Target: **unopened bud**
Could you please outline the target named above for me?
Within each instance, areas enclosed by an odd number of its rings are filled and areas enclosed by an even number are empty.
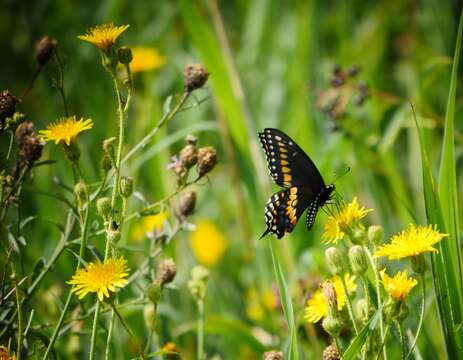
[[[179,209],[180,213],[184,216],[186,216],[192,214],[194,210],[196,203],[196,198],[197,200],[196,193],[193,191],[185,191],[182,197],[181,197]]]
[[[123,64],[130,64],[132,61],[133,57],[132,52],[130,48],[125,46],[123,46],[119,48],[117,53],[119,62]]]
[[[53,54],[53,52],[57,45],[57,40],[47,35],[45,35],[36,43],[35,54],[36,59],[39,66],[39,67],[43,67],[50,59]]]
[[[340,316],[336,316],[328,315],[328,316],[324,318],[322,322],[322,326],[326,332],[332,336],[333,337],[337,337],[343,326],[343,322]]]
[[[180,155],[180,160],[185,168],[189,169],[197,163],[198,157],[198,152],[196,146],[197,145],[188,144],[181,150]]]
[[[176,265],[173,259],[165,259],[160,263],[159,268],[159,274],[158,278],[161,285],[162,286],[163,286],[173,281],[176,275]]]
[[[120,192],[123,197],[127,198],[131,196],[133,192],[133,178],[124,176],[124,177],[121,178],[120,183]]]
[[[281,351],[271,350],[272,351],[268,351],[263,354],[263,360],[282,360],[284,359],[283,354]]]
[[[209,74],[205,68],[200,64],[187,64],[184,68],[184,83],[185,91],[190,92],[202,87],[206,82],[208,78]]]
[[[204,147],[199,149],[198,154],[198,160],[197,165],[198,173],[200,177],[208,173],[214,168],[217,163],[217,156],[216,151],[213,147],[209,146],[208,147]]]
[[[418,254],[420,255],[413,256],[410,258],[413,271],[418,274],[424,274],[427,269],[427,267],[425,259],[423,255],[424,254]]]
[[[333,343],[327,347],[323,350],[323,360],[340,360],[341,358],[338,350],[335,344],[336,343]]]
[[[155,304],[155,305],[159,303],[161,296],[161,290],[162,292],[161,284],[156,280],[149,285],[147,291],[147,296],[149,300]]]
[[[112,166],[112,162],[109,156],[105,153],[102,158],[101,163],[101,167],[104,173],[107,173],[110,169],[111,171]]]
[[[77,204],[79,209],[83,209],[88,199],[88,193],[86,184],[82,181],[80,181],[75,185],[74,190],[74,192],[76,196]]]
[[[109,217],[112,209],[110,197],[103,197],[98,199],[96,205],[98,214],[106,221]]]
[[[357,227],[353,229],[353,230],[350,237],[351,241],[355,244],[365,244],[367,238],[366,235],[367,235],[365,229],[362,227]]]
[[[119,230],[115,229],[108,229],[106,232],[106,239],[112,243],[118,243],[121,238],[121,233]]]
[[[367,256],[364,250],[361,246],[357,245],[356,245],[352,247],[351,247],[348,255],[352,270],[355,275],[361,276],[365,273],[368,268],[368,261]]]
[[[325,257],[327,265],[332,275],[341,275],[344,271],[343,257],[341,252],[338,248],[334,247],[329,247],[325,252]]]
[[[379,225],[371,225],[368,229],[368,240],[372,243],[376,245],[378,245],[382,242],[384,235],[384,228]]]

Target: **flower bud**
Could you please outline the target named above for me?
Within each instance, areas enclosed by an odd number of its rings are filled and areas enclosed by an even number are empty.
[[[123,47],[119,47],[117,53],[119,62],[126,65],[131,63],[133,58],[132,52],[130,48],[125,46],[121,46]]]
[[[73,163],[77,163],[80,157],[80,150],[76,142],[75,141],[71,141],[70,146],[63,142],[63,146],[65,154],[69,161]]]
[[[185,91],[190,92],[200,88],[205,84],[208,78],[209,74],[205,68],[200,64],[187,64],[184,68],[184,85]]]
[[[74,190],[74,192],[76,197],[77,203],[78,208],[82,210],[88,199],[88,193],[86,184],[82,181],[80,181],[75,185]]]
[[[158,279],[161,285],[162,286],[163,286],[173,281],[176,275],[176,265],[173,259],[169,258],[162,261],[159,266],[159,272]]]
[[[360,276],[361,276],[367,271],[368,267],[368,260],[366,254],[364,250],[361,246],[358,245],[354,245],[356,246],[351,247],[348,254],[352,270],[355,275]]]
[[[117,243],[121,238],[121,233],[119,230],[115,229],[108,229],[106,232],[106,238],[112,243]]]
[[[338,248],[334,247],[329,247],[325,252],[325,257],[327,265],[332,275],[340,275],[342,274],[344,269],[343,262],[343,257],[341,252]]]
[[[209,172],[214,168],[217,163],[217,156],[216,151],[213,147],[209,146],[208,147],[204,147],[199,149],[198,154],[198,158],[197,167],[199,176],[201,177]]]
[[[371,225],[368,229],[368,240],[372,243],[376,245],[378,245],[382,242],[384,235],[384,228],[379,225]]]
[[[341,358],[338,350],[335,344],[336,343],[333,343],[327,347],[323,350],[323,360],[340,360]]]
[[[131,196],[133,192],[133,178],[124,176],[124,177],[121,178],[120,183],[120,193],[122,197],[127,198]]]
[[[327,333],[334,337],[337,337],[343,326],[343,322],[341,318],[342,317],[329,315],[328,316],[324,318],[322,322],[322,326]]]
[[[115,155],[114,149],[114,145],[117,140],[117,138],[115,137],[110,137],[112,138],[105,139],[103,142],[103,149],[104,153],[108,155],[113,162],[114,160],[114,153]]]
[[[196,203],[196,198],[197,200],[196,193],[193,191],[185,191],[182,197],[181,197],[179,209],[181,215],[186,216],[192,214],[194,210]]]
[[[413,256],[410,258],[412,267],[412,270],[416,273],[420,274],[424,274],[427,268],[426,262],[424,257],[423,254],[418,254],[420,255]]]
[[[367,302],[365,298],[360,298],[355,304],[355,310],[356,316],[357,318],[365,320],[365,321],[368,320],[369,316],[369,310],[367,306]]]
[[[200,265],[196,265],[191,271],[191,278],[188,283],[188,286],[193,297],[197,300],[202,300],[206,297],[207,281],[210,273],[206,268]]]
[[[8,90],[3,90],[0,94],[0,120],[3,124],[4,119],[8,117],[12,117],[15,112],[15,108],[17,103],[18,103],[18,99],[11,94]]]
[[[156,280],[149,285],[147,289],[147,295],[148,299],[156,305],[159,303],[161,295],[162,287],[161,289],[161,284]]]
[[[355,244],[361,244],[359,245],[365,244],[366,240],[366,233],[364,228],[362,227],[355,227],[351,233],[350,237],[351,241]]]
[[[112,162],[108,154],[104,154],[101,161],[101,167],[104,173],[106,173],[111,170],[112,166]]]
[[[110,197],[103,197],[98,199],[96,204],[98,213],[106,222],[109,217],[112,209]]]
[[[36,43],[35,54],[36,59],[39,66],[40,67],[42,67],[46,65],[46,64],[50,59],[53,54],[53,52],[57,45],[57,40],[47,35],[45,35]]]
[[[198,152],[196,147],[197,146],[192,144],[188,144],[181,150],[180,155],[180,160],[184,166],[188,169],[189,169],[197,163],[198,157]]]
[[[281,351],[271,350],[266,352],[265,352],[262,359],[265,360],[282,360],[284,359],[283,354]]]

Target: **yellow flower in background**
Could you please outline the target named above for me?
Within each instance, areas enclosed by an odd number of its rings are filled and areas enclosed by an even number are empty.
[[[273,289],[268,289],[261,293],[254,287],[252,287],[247,290],[246,295],[246,313],[249,318],[257,322],[263,321],[266,315],[266,311],[270,311],[276,309],[278,306],[278,297]]]
[[[407,229],[392,237],[390,243],[380,246],[373,257],[388,257],[388,259],[400,259],[405,257],[414,256],[427,252],[438,252],[438,250],[432,246],[437,243],[447,236],[447,234],[443,234],[436,230],[436,226],[431,225],[425,226],[417,226],[413,224],[410,224]]]
[[[96,26],[87,30],[87,34],[78,36],[79,39],[86,41],[93,44],[103,51],[107,51],[111,46],[113,46],[116,40],[130,25],[114,26],[113,22],[108,24],[105,24]]]
[[[97,293],[98,299],[103,302],[104,297],[110,297],[109,291],[115,292],[117,287],[123,288],[127,283],[128,269],[126,265],[127,262],[123,257],[105,260],[102,264],[101,262],[90,263],[83,269],[79,269],[67,283],[74,285],[71,291],[76,293],[80,300],[89,293]]]
[[[394,277],[390,277],[390,276],[386,274],[386,269],[383,269],[380,273],[384,288],[389,295],[396,301],[401,301],[405,299],[408,295],[412,288],[417,285],[417,280],[413,278],[408,278],[406,271],[402,272],[398,272]]]
[[[217,263],[222,257],[227,247],[227,241],[217,227],[212,221],[205,219],[198,221],[196,229],[192,234],[190,240],[190,245],[195,256],[199,263],[210,267]]]
[[[88,130],[93,127],[93,122],[90,118],[85,120],[82,118],[79,120],[77,120],[75,115],[67,118],[61,118],[56,122],[48,125],[46,130],[41,130],[39,133],[44,141],[54,141],[56,144],[61,143],[65,143],[69,146],[82,131]]]
[[[304,312],[304,317],[308,322],[315,323],[319,321],[328,314],[328,303],[326,299],[321,290],[316,290],[313,295],[307,302]],[[329,281],[331,281],[335,289],[338,309],[340,312],[344,307],[347,300],[347,296],[344,290],[342,283],[341,278],[337,276],[333,276]],[[347,289],[349,293],[355,292],[357,288],[355,281],[356,277],[347,273],[343,275],[346,282]]]
[[[0,360],[16,360],[16,356],[14,352],[10,352],[9,348],[6,347],[2,345],[1,347],[0,345]]]
[[[344,237],[346,231],[350,227],[356,224],[370,212],[374,209],[368,209],[364,207],[360,207],[355,196],[352,201],[348,204],[344,204],[343,207],[332,215],[330,215],[324,225],[324,232],[322,236],[322,241],[326,243],[336,243]]]
[[[144,47],[136,47],[132,49],[132,60],[130,64],[130,68],[133,73],[154,70],[159,68],[163,66],[166,62],[165,58],[160,54],[158,50],[154,48]]]
[[[164,211],[154,215],[146,216],[134,227],[133,231],[132,236],[135,241],[139,241],[144,239],[145,235],[151,233],[155,231],[161,231],[164,226],[164,222],[167,221],[168,215],[168,211]]]

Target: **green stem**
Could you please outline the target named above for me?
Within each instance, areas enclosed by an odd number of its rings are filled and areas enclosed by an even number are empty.
[[[204,360],[204,302],[201,298],[197,301],[198,311],[198,319],[197,340],[197,359],[200,360]]]
[[[105,353],[105,360],[107,360],[109,359],[110,347],[113,330],[114,326],[115,314],[114,309],[112,309],[110,317],[109,327],[107,337]]]
[[[385,347],[385,345],[387,338],[390,326],[390,322],[389,321],[386,325],[385,331],[384,334],[384,338],[382,338],[382,341],[376,357],[377,360],[380,358],[382,351]]]
[[[157,305],[155,304],[153,304],[154,311],[153,318],[150,329],[149,330],[149,334],[146,345],[145,344],[144,352],[149,352],[153,335],[155,332],[157,316]]]
[[[94,360],[95,350],[96,336],[98,320],[99,316],[100,308],[100,302],[97,298],[96,303],[96,305],[95,310],[93,323],[92,330],[90,347],[89,360]]]
[[[338,352],[342,359],[342,350],[340,344],[339,339],[336,335],[336,337],[333,337],[334,342],[336,346]]]
[[[363,275],[362,279],[364,286],[364,294],[366,302],[367,316],[366,321],[368,321],[370,312],[369,313],[370,305],[370,299],[368,285],[368,280],[365,275],[364,277]],[[362,360],[366,360],[368,350],[369,338],[365,343],[363,347],[362,356]]]
[[[21,306],[20,291],[21,291],[16,280],[16,273],[14,269],[14,266],[12,265],[13,269],[13,273],[14,277],[16,301],[18,317],[18,327],[17,332],[18,330],[17,341],[17,360],[21,359],[22,346],[23,340],[23,316]]]
[[[403,329],[403,324],[401,323],[397,323],[397,328],[399,333],[401,348],[401,359],[403,360],[405,359],[406,349],[406,342]]]
[[[412,345],[411,343],[410,349],[406,357],[407,360],[409,356],[410,356],[414,349],[416,345],[419,336],[421,332],[423,321],[424,320],[425,308],[426,292],[425,279],[424,274],[420,274],[420,278],[422,286],[422,291],[421,308],[420,317],[418,325],[414,338]]]
[[[345,295],[346,295],[347,305],[349,316],[353,325],[355,332],[356,336],[358,334],[358,330],[354,315],[352,306],[350,298],[348,291],[347,285],[345,279],[343,275],[340,276]]]
[[[129,335],[134,343],[135,343],[141,358],[144,359],[144,353],[141,348],[140,344],[138,343],[137,339],[125,320],[121,315],[114,304],[115,303],[110,303],[111,306],[114,312]]]
[[[377,297],[377,303],[378,309],[381,308],[382,301],[381,298],[381,294],[379,274],[377,268],[375,261],[370,251],[367,246],[363,246],[366,253],[372,268],[374,274],[375,280],[376,289]],[[383,343],[385,340],[385,335],[386,337],[384,326],[383,316],[382,311],[379,316],[380,324],[380,329],[381,339]],[[387,352],[386,347],[383,347],[383,354],[384,360],[387,360]]]

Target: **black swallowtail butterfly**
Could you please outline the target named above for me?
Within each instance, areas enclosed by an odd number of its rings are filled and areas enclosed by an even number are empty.
[[[272,178],[276,184],[285,188],[270,197],[265,207],[266,229],[261,238],[269,233],[273,233],[279,238],[292,231],[303,212],[308,208],[306,219],[306,227],[310,230],[314,222],[318,209],[324,205],[331,198],[331,194],[335,188],[334,184],[326,185],[321,175],[313,162],[301,148],[287,135],[278,129],[268,128],[258,134],[267,159],[268,167]]]

